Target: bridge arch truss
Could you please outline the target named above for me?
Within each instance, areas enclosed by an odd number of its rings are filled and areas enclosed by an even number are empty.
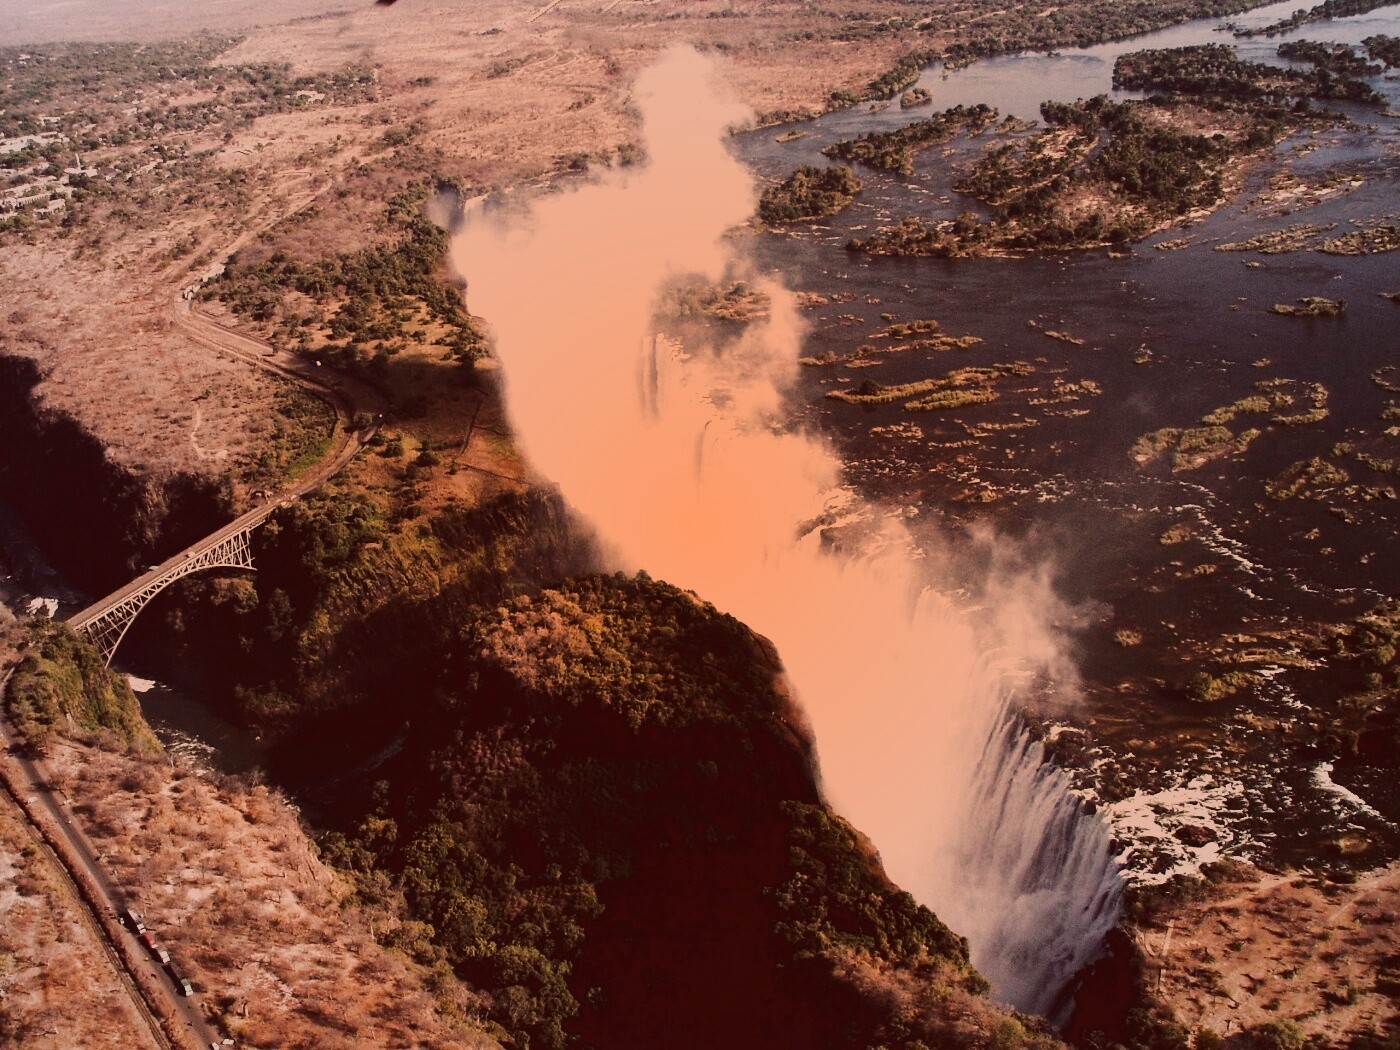
[[[157,567],[113,595],[81,612],[68,622],[74,629],[86,635],[100,651],[106,664],[110,665],[117,649],[135,618],[154,597],[173,583],[197,572],[215,569],[255,571],[250,534],[262,523],[261,519],[224,530],[203,547],[185,553]]]

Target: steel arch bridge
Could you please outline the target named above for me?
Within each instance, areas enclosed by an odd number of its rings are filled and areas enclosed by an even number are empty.
[[[250,539],[253,532],[265,522],[277,505],[271,504],[247,513],[230,524],[70,618],[69,625],[87,636],[100,651],[106,664],[110,665],[117,649],[135,618],[156,595],[176,581],[197,572],[214,569],[255,571]]]

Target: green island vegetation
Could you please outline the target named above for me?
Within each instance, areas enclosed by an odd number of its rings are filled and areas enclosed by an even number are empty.
[[[1261,120],[1246,133],[1210,135],[1182,131],[1173,126],[1188,106],[1172,100],[1117,103],[1101,96],[1073,103],[1045,102],[1041,112],[1048,129],[1025,141],[1001,144],[984,155],[954,187],[992,207],[989,220],[967,210],[950,222],[931,224],[917,216],[850,243],[850,249],[875,254],[953,257],[1127,243],[1222,199],[1225,165],[1236,156],[1266,148],[1280,136],[1283,125]]]
[[[951,257],[1123,244],[1216,206],[1224,197],[1227,176],[1239,159],[1264,152],[1293,128],[1343,118],[1310,110],[1312,99],[1338,99],[1374,103],[1381,97],[1359,80],[1321,68],[1308,72],[1245,62],[1228,45],[1205,45],[1166,50],[1143,50],[1118,57],[1113,78],[1118,87],[1168,93],[1148,100],[1116,103],[1104,96],[1074,103],[1047,102],[1041,107],[1046,130],[1026,140],[1004,143],[987,152],[954,187],[992,208],[988,219],[966,210],[954,220],[934,223],[915,216],[850,243],[851,249],[873,254]],[[845,156],[908,172],[912,163],[906,139],[896,132],[837,145]],[[1393,237],[1382,228],[1352,235],[1338,248],[1386,250]]]
[[[1140,465],[1146,465],[1171,452],[1171,468],[1174,473],[1196,469],[1208,462],[1236,452],[1242,452],[1261,432],[1256,429],[1248,429],[1237,435],[1227,427],[1214,424],[1195,428],[1162,428],[1139,437],[1128,454]]]
[[[1305,249],[1320,236],[1337,228],[1337,223],[1316,224],[1312,223],[1297,223],[1269,233],[1260,234],[1242,241],[1222,243],[1214,247],[1214,251],[1229,252],[1256,251],[1262,254],[1285,254]]]
[[[916,87],[904,92],[900,98],[901,109],[908,110],[932,103],[932,96],[930,92],[923,88]]]
[[[1312,407],[1296,413],[1271,415],[1270,423],[1283,426],[1295,426],[1317,423],[1327,418],[1331,411],[1328,407],[1329,393],[1325,386],[1319,383],[1310,383],[1308,387],[1307,395]]]
[[[1277,49],[1279,57],[1294,61],[1305,62],[1332,75],[1357,78],[1379,76],[1383,71],[1381,66],[1367,62],[1351,45],[1336,43],[1321,43],[1312,41],[1300,40],[1281,43]]]
[[[1393,37],[1382,34],[1377,34],[1363,39],[1362,44],[1371,59],[1382,64],[1387,68],[1395,68],[1400,67],[1400,38]]]
[[[330,491],[281,509],[255,539],[260,572],[252,579],[188,581],[170,617],[178,644],[235,655],[224,701],[272,740],[290,772],[310,780],[338,776],[334,811],[320,813],[323,855],[350,875],[359,901],[397,913],[380,937],[448,977],[454,973],[482,992],[491,1033],[511,1048],[587,1045],[598,1040],[661,1046],[678,1025],[720,1044],[762,1045],[754,1025],[779,1023],[799,1045],[947,1045],[970,1025],[1009,1048],[1056,1046],[1044,1024],[995,1008],[967,958],[967,944],[885,878],[869,844],[821,802],[811,756],[771,647],[736,620],[681,590],[646,578],[589,574],[593,545],[573,527],[559,499],[534,493],[500,497],[481,506],[451,505],[415,522],[393,523],[364,495]],[[372,766],[362,752],[401,739],[394,757]],[[697,993],[658,999],[646,991],[658,981]],[[868,973],[875,986],[856,987],[842,973]],[[677,894],[703,907],[676,908]]]
[[[443,277],[449,238],[446,232],[424,216],[421,205],[433,189],[433,180],[421,179],[390,200],[385,219],[394,239],[364,249],[303,262],[279,251],[256,263],[232,257],[222,274],[204,286],[202,299],[224,301],[236,314],[267,326],[271,345],[325,356],[336,366],[351,370],[381,367],[413,342],[439,346],[447,357],[467,364],[486,354],[484,339],[462,305],[460,296]]]
[[[1268,415],[1270,425],[1293,426],[1319,422],[1328,417],[1329,391],[1320,383],[1303,384],[1287,378],[1257,381],[1254,393],[1203,414],[1198,428],[1162,428],[1142,435],[1135,442],[1128,453],[1139,466],[1146,466],[1170,454],[1172,472],[1190,471],[1225,456],[1245,451],[1262,433],[1259,428],[1249,428],[1237,433],[1227,426],[1243,416]],[[1162,536],[1163,544],[1178,542],[1191,534],[1188,526],[1178,526]],[[1312,407],[1289,415],[1286,410],[1295,405],[1304,396]]]
[[[1349,472],[1319,456],[1293,463],[1274,478],[1265,483],[1265,492],[1271,499],[1283,501],[1295,498],[1324,499],[1327,490],[1347,483],[1350,479]]]
[[[1122,55],[1115,61],[1113,83],[1118,88],[1233,101],[1270,100],[1278,103],[1310,99],[1380,103],[1383,98],[1367,85],[1325,63],[1308,72],[1241,60],[1232,45],[1208,44],[1168,49],[1148,49]],[[1296,47],[1308,54],[1314,54],[1301,42]],[[1325,52],[1325,45],[1310,45]]]
[[[1334,317],[1339,316],[1346,308],[1346,299],[1335,300],[1318,296],[1299,297],[1297,304],[1275,304],[1269,308],[1270,312],[1278,315],[1303,318]]]
[[[745,323],[762,319],[769,315],[772,305],[770,295],[742,280],[721,286],[697,279],[675,281],[664,288],[658,308],[658,316],[670,320],[686,320],[706,318],[722,322]]]
[[[1036,369],[1026,361],[960,368],[950,371],[944,377],[887,386],[869,379],[854,391],[842,390],[829,391],[826,396],[846,403],[867,406],[904,402],[903,408],[910,411],[928,411],[952,409],[987,403],[997,398],[996,384],[1005,377],[1031,375]]]
[[[1370,375],[1371,380],[1378,386],[1388,391],[1400,393],[1400,366],[1392,365],[1386,365],[1373,371]]]
[[[851,353],[841,355],[831,350],[822,355],[799,358],[799,364],[811,367],[842,365],[849,367],[863,367],[879,364],[889,355],[911,352],[927,352],[934,353],[958,349],[969,349],[982,343],[983,338],[969,334],[958,336],[942,333],[939,321],[932,319],[917,319],[912,321],[893,323],[870,337],[874,340],[902,340],[891,344],[864,343],[858,346]]]
[[[1323,242],[1318,250],[1327,254],[1354,256],[1385,253],[1400,250],[1400,226],[1388,223],[1377,223],[1366,228],[1349,232]]]
[[[89,740],[106,741],[147,751],[157,751],[161,748],[143,719],[139,704],[125,677],[109,670],[97,650],[63,623],[39,618],[29,623],[22,655],[6,691],[6,713],[29,744],[42,746],[45,739],[57,733]]]
[[[1192,682],[1188,695],[1191,700],[1198,703],[1214,703],[1233,697],[1258,683],[1259,679],[1255,673],[1239,670],[1232,670],[1216,675],[1205,672],[1198,673]]]
[[[1201,422],[1208,426],[1220,426],[1232,421],[1240,414],[1265,413],[1288,406],[1293,400],[1287,395],[1275,393],[1270,396],[1260,395],[1252,395],[1241,399],[1228,406],[1215,409],[1203,416]]]
[[[1393,5],[1398,0],[1326,0],[1311,8],[1300,8],[1287,18],[1257,29],[1234,28],[1234,32],[1237,37],[1275,36],[1315,22],[1364,14],[1380,8]]]
[[[954,106],[935,116],[886,132],[872,132],[854,139],[837,142],[822,151],[827,155],[906,175],[912,174],[914,158],[918,152],[948,141],[963,130],[975,135],[985,130],[997,117],[997,110],[980,104],[972,107]]]
[[[1196,531],[1189,523],[1178,523],[1165,530],[1159,537],[1159,543],[1164,546],[1174,546],[1188,541],[1196,536]]]
[[[1165,50],[1144,50],[1119,56],[1114,67],[1115,86],[1160,93],[1147,100],[1117,103],[1104,96],[1072,103],[1046,102],[1041,108],[1046,129],[1024,140],[1005,142],[987,151],[953,187],[989,207],[988,217],[967,209],[952,220],[932,222],[916,216],[851,241],[849,248],[869,254],[956,257],[1127,244],[1218,205],[1225,197],[1228,177],[1241,159],[1265,152],[1293,128],[1345,119],[1310,109],[1313,99],[1338,99],[1374,103],[1381,99],[1367,84],[1324,66],[1305,71],[1241,61],[1232,46],[1214,44]],[[830,147],[840,156],[906,173],[912,170],[912,152],[924,142],[944,141],[951,135],[946,116]],[[1339,238],[1338,251],[1387,251],[1395,237],[1389,227],[1379,226]]]
[[[906,322],[893,322],[875,336],[882,337],[901,339],[938,332],[942,325],[936,319],[926,318],[921,318]]]
[[[778,224],[825,218],[837,214],[852,202],[862,187],[862,182],[846,166],[834,165],[820,168],[803,164],[780,184],[765,189],[760,198],[759,216],[765,223]]]

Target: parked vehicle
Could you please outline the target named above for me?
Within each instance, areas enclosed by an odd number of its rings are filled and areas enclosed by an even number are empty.
[[[194,989],[192,983],[175,968],[172,963],[166,962],[165,969],[180,995],[188,997],[194,995]]]
[[[151,932],[148,930],[141,933],[138,939],[142,944],[158,961],[161,965],[168,968],[171,962],[171,957],[169,953],[155,938]]]

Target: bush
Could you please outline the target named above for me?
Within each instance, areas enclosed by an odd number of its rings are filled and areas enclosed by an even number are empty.
[[[1302,1050],[1306,1043],[1303,1032],[1293,1020],[1281,1019],[1249,1027],[1243,1034],[1246,1045],[1252,1050]]]
[[[25,737],[37,741],[53,733],[74,732],[88,739],[101,740],[103,733],[113,733],[118,741],[148,750],[159,750],[159,745],[142,717],[140,706],[125,677],[108,670],[98,650],[62,622],[43,620],[32,623],[28,643],[7,690],[7,705],[10,716]]]

